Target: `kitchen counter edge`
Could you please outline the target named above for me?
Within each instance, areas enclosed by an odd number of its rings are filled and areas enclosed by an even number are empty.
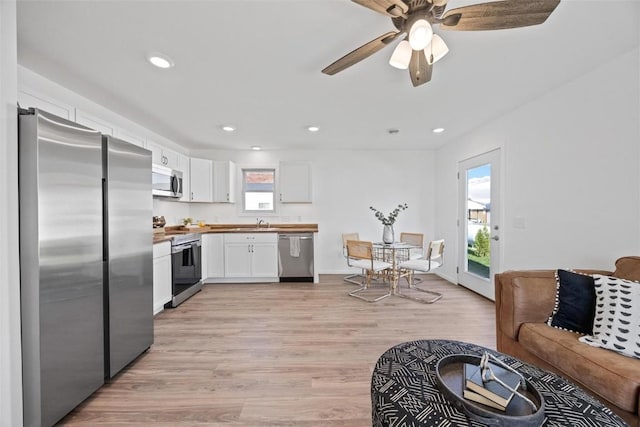
[[[173,226],[165,227],[165,233],[154,233],[153,240],[154,244],[170,241],[174,235],[190,233],[210,234],[213,233],[314,233],[318,232],[318,224],[274,224],[269,227],[262,227],[258,228],[254,225],[242,224],[208,224],[202,227],[195,227]]]

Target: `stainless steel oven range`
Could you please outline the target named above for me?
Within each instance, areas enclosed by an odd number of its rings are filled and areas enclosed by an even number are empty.
[[[201,238],[199,234],[191,233],[189,234],[177,235],[172,238],[172,292],[173,296],[172,300],[165,305],[166,308],[174,308],[202,289],[201,246]]]

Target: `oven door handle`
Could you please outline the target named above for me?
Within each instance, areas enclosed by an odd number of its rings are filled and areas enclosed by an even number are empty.
[[[190,249],[195,245],[199,247],[201,246],[201,242],[190,242],[192,243],[187,243],[178,245],[176,246],[172,246],[172,254],[180,253],[181,252],[185,250]]]

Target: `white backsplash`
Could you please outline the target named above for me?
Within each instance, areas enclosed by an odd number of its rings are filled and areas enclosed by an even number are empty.
[[[188,217],[193,217],[190,213],[190,208],[189,203],[178,202],[160,198],[153,198],[153,216],[164,216],[166,221],[166,225],[182,225],[183,218]],[[152,224],[152,218],[149,218],[149,223]]]

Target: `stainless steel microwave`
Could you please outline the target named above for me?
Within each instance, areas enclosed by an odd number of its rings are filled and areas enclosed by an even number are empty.
[[[153,164],[152,167],[152,193],[154,197],[182,198],[183,180],[182,172],[161,165]]]

